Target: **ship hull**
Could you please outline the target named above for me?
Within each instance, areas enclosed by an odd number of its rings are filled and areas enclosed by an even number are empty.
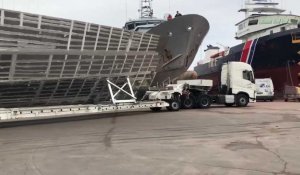
[[[156,27],[147,32],[153,34],[160,36],[160,43],[158,47],[158,52],[161,57],[160,62],[157,68],[157,72],[155,77],[151,84],[155,86],[158,85],[168,84],[188,70],[194,59],[203,40],[207,34],[209,30],[209,22],[203,17],[199,15],[185,15],[183,16],[177,17],[169,22],[163,23]]]
[[[229,52],[226,56],[219,58],[213,59],[208,63],[196,66],[195,70],[198,74],[199,78],[211,78],[216,80],[214,85],[216,90],[218,85],[219,79],[217,78],[220,74],[222,64],[227,62],[234,61],[238,61],[245,62],[252,65],[256,78],[272,78],[274,84],[275,92],[277,96],[282,96],[284,89],[284,85],[291,85],[298,86],[300,83],[299,72],[300,74],[300,44],[293,43],[293,35],[300,35],[300,29],[294,29],[292,30],[286,31],[274,34],[249,41],[231,48]]]

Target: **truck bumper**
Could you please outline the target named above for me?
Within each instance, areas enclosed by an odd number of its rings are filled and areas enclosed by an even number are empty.
[[[273,100],[274,98],[274,96],[257,96],[256,99],[259,100]]]

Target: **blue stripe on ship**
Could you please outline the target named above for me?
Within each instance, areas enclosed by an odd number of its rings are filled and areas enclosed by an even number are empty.
[[[247,63],[251,65],[252,64],[255,53],[256,48],[258,41],[258,39],[255,39],[252,45],[250,53],[248,60],[248,62]]]

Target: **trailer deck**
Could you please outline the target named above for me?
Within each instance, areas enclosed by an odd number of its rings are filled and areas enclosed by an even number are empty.
[[[127,111],[136,111],[138,110],[164,108],[169,106],[169,103],[160,100],[148,101],[137,101],[135,95],[133,91],[131,82],[128,77],[126,82],[121,86],[116,85],[108,79],[106,79],[111,99],[111,102],[99,104],[75,105],[68,105],[50,106],[32,107],[10,108],[0,108],[0,122],[8,122],[30,120],[43,119],[63,117],[72,117],[82,115],[89,115],[103,113],[115,113]],[[117,97],[122,93],[128,96],[125,99],[122,95],[122,100]]]

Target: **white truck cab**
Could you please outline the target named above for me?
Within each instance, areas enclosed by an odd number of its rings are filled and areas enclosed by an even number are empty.
[[[230,106],[234,104],[235,103],[239,106],[245,106],[250,102],[255,102],[256,100],[256,88],[253,70],[251,66],[249,64],[241,62],[230,62],[223,64],[221,74],[221,94],[232,95],[233,95],[235,100],[233,104],[232,102],[226,102],[226,105]]]
[[[254,76],[252,67],[249,64],[241,62],[230,62],[223,64],[221,72],[221,89],[219,93],[215,94],[211,94],[211,89],[213,85],[213,80],[196,79],[198,80],[181,80],[177,81],[177,84],[169,84],[165,89],[157,91],[148,91],[146,94],[149,100],[160,100],[168,102],[170,106],[169,105],[168,109],[173,110],[179,110],[180,107],[187,109],[197,107],[202,108],[206,108],[210,107],[211,103],[225,104],[227,106],[231,106],[235,105],[241,107],[247,106],[249,102],[256,102],[256,88]],[[152,108],[155,110],[160,110],[160,108]]]

